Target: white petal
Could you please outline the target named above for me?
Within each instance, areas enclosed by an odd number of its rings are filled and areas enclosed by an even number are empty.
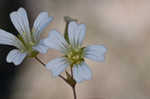
[[[31,40],[31,37],[29,25],[27,14],[24,8],[19,8],[18,11],[15,11],[10,14],[10,16],[11,20],[15,27],[18,31],[23,37],[23,38],[25,41],[30,40]]]
[[[39,40],[40,36],[41,33],[46,26],[48,26],[48,24],[52,21],[53,17],[51,17],[53,16],[49,17],[47,12],[43,12],[39,14],[34,23],[32,31],[33,31],[33,34],[35,38],[35,40]]]
[[[54,30],[52,30],[49,34],[48,39],[47,37],[44,41],[45,45],[49,47],[50,48],[52,48],[62,52],[65,52],[68,47],[68,44],[62,35],[58,32]]]
[[[15,46],[16,47],[20,49],[22,48],[22,44],[18,38],[12,34],[1,29],[0,30],[0,44],[7,45]]]
[[[107,50],[103,45],[92,45],[85,48],[85,57],[92,60],[97,61],[104,61],[105,55],[105,54]]]
[[[83,63],[76,65],[73,67],[73,76],[77,83],[78,82],[79,83],[84,81],[85,80],[91,80],[92,76],[92,73],[90,69],[87,64],[83,62]]]
[[[43,40],[40,40],[39,44],[33,47],[33,49],[37,50],[39,52],[44,54],[45,53],[48,51],[48,47],[44,44]]]
[[[7,59],[8,64],[9,63],[15,63],[13,64],[17,65],[21,64],[24,59],[27,55],[27,53],[22,53],[18,50],[16,49],[11,50],[8,54]]]
[[[68,32],[69,40],[72,46],[74,47],[78,47],[82,45],[83,40],[85,36],[86,28],[85,24],[78,24],[75,22],[70,22],[69,25]]]
[[[58,76],[60,74],[65,71],[66,68],[69,64],[65,58],[63,57],[59,58],[57,58],[51,61],[47,64],[46,63],[46,68],[51,71],[54,77]]]

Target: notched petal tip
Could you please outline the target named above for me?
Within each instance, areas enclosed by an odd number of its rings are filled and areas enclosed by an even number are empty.
[[[40,38],[40,35],[44,32],[42,32],[49,24],[53,19],[53,17],[51,16],[49,17],[47,12],[41,12],[37,17],[34,22],[32,30],[34,30],[33,33],[34,38],[37,40],[41,39]]]
[[[85,24],[78,24],[77,22],[73,21],[69,23],[68,32],[69,40],[73,47],[80,47],[82,44],[85,36],[86,28]]]
[[[27,55],[27,53],[22,53],[18,50],[16,49],[12,49],[14,50],[11,50],[8,54],[6,59],[8,63],[14,63],[16,65],[20,65],[24,59]]]
[[[14,26],[23,38],[25,42],[28,42],[26,41],[31,40],[31,36],[30,31],[28,18],[26,10],[23,8],[19,8],[18,10],[11,13],[10,12],[10,16],[11,22],[12,22]]]

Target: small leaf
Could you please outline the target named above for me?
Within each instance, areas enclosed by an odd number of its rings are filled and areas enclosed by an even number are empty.
[[[66,71],[67,81],[73,88],[76,84],[76,82],[70,74]]]

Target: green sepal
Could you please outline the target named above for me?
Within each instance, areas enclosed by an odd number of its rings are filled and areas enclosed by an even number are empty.
[[[39,52],[35,51],[32,51],[29,56],[29,57],[33,58],[37,56]]]
[[[76,82],[70,74],[66,71],[67,81],[73,88],[76,84]]]
[[[20,34],[18,35],[17,36],[17,37],[22,43],[26,48],[27,46],[22,36]]]
[[[77,20],[72,18],[68,16],[64,16],[64,19],[66,23],[66,25],[64,33],[64,37],[66,41],[70,44],[68,34],[68,26],[71,21],[77,21]]]
[[[77,23],[77,19],[74,19],[69,16],[64,16],[64,19],[66,23],[68,23],[72,21],[76,21]]]
[[[64,35],[65,40],[70,44],[68,34],[68,24],[70,23],[66,23],[66,25]]]

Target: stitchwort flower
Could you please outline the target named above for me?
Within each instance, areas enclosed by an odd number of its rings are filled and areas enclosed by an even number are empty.
[[[85,47],[82,47],[82,43],[85,36],[86,28],[87,27],[83,24],[78,24],[78,23],[74,21],[70,21],[68,27],[68,34],[67,38],[62,36],[60,33],[54,30],[52,30],[49,34],[48,39],[47,37],[44,41],[45,45],[46,45],[50,48],[56,49],[64,54],[64,56],[57,58],[51,61],[46,65],[47,69],[49,69],[55,77],[59,75],[63,72],[64,72],[67,67],[70,65],[73,73],[73,78],[77,83],[81,82],[85,80],[90,80],[92,75],[91,71],[87,64],[85,63],[85,59],[83,58],[87,58],[99,62],[104,61],[104,57],[106,50],[106,48],[102,45],[93,45]]]
[[[1,29],[0,30],[0,44],[9,45],[16,47],[16,49],[11,50],[8,54],[7,58],[7,62],[11,63],[11,62],[15,64],[15,65],[19,65],[23,61],[26,56],[35,57],[39,52],[42,53],[46,53],[48,49],[48,46],[47,48],[45,44],[44,46],[43,40],[40,40],[40,36],[44,28],[52,21],[53,17],[49,17],[47,12],[41,12],[34,22],[32,30],[30,31],[28,19],[27,14],[24,8],[19,8],[18,11],[15,11],[10,14],[10,17],[12,22],[14,26],[17,30],[20,33],[16,36],[12,35],[12,34]]]

